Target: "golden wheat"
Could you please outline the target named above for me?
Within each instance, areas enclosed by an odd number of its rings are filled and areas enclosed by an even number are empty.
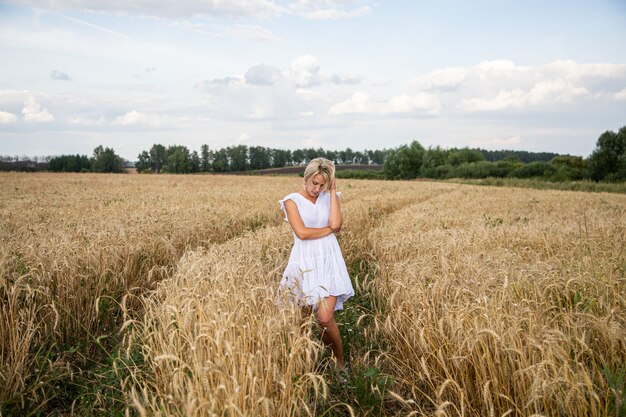
[[[369,236],[380,273],[374,286],[384,306],[381,312],[378,336],[390,340],[387,364],[401,382],[406,396],[414,400],[419,413],[445,415],[605,415],[611,407],[610,391],[603,373],[605,367],[618,368],[626,362],[626,310],[624,256],[626,233],[626,201],[625,197],[561,192],[545,192],[465,187],[406,208],[391,216]]]
[[[16,174],[0,174],[0,404],[12,404],[12,409],[53,411],[45,404],[55,398],[54,385],[81,373],[81,363],[67,352],[82,354],[119,347],[106,338],[121,339],[120,349],[141,354],[142,363],[117,383],[127,399],[126,408],[142,415],[207,415],[282,416],[317,415],[330,411],[326,399],[331,388],[325,371],[322,346],[312,332],[312,321],[278,300],[277,286],[293,240],[276,201],[299,186],[301,179],[273,177]],[[368,297],[375,310],[363,331],[368,343],[386,347],[386,351],[355,351],[350,359],[355,373],[368,366],[381,366],[395,381],[379,410],[384,415],[604,415],[615,410],[618,388],[610,386],[604,369],[617,370],[626,363],[625,273],[626,197],[617,195],[505,189],[438,183],[340,180],[345,225],[338,238],[348,264],[358,270],[357,296]],[[362,416],[370,412],[355,405],[350,411]],[[107,413],[103,403],[92,412]]]

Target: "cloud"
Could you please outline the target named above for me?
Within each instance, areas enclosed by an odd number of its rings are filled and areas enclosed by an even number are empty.
[[[287,5],[290,11],[302,17],[319,20],[332,20],[348,18],[354,18],[366,15],[371,13],[371,7],[367,5],[350,8],[350,6],[356,1],[352,0],[299,0]]]
[[[272,66],[260,64],[249,68],[245,75],[246,83],[254,85],[271,85],[275,83],[281,76],[281,72],[276,68]]]
[[[261,42],[275,42],[280,41],[280,38],[274,35],[271,31],[260,26],[254,25],[234,25],[234,26],[223,31],[222,33],[228,35],[241,39],[250,41]]]
[[[441,68],[416,77],[411,81],[411,85],[419,90],[438,94],[447,109],[451,110],[455,108],[465,112],[487,112],[520,111],[538,109],[554,110],[556,105],[574,105],[584,100],[602,99],[608,97],[619,101],[620,93],[626,85],[626,64],[581,64],[574,61],[556,61],[540,66],[520,66],[509,60],[482,61],[474,66]]]
[[[9,112],[1,111],[0,112],[0,124],[3,125],[12,124],[16,122],[18,117],[14,114]]]
[[[405,95],[401,95],[395,96],[388,100],[380,100],[372,99],[369,93],[358,91],[352,94],[352,98],[335,104],[329,110],[329,115],[338,116],[351,114],[374,115],[413,114],[429,114],[433,115],[439,113],[440,107],[437,97],[429,93],[421,92],[413,96]]]
[[[239,144],[241,144],[249,140],[251,137],[248,133],[242,132],[237,138],[235,142]]]
[[[60,80],[69,81],[70,79],[69,75],[60,71],[56,70],[52,70],[50,75],[52,80]]]
[[[161,127],[163,123],[162,117],[160,115],[152,113],[141,112],[133,110],[121,116],[118,116],[111,124],[114,126],[131,126],[154,127]]]
[[[466,79],[468,75],[468,69],[464,67],[447,67],[449,68],[438,69],[428,74],[416,77],[412,82],[413,86],[421,90],[436,90],[454,88],[462,84]]]
[[[330,78],[330,81],[335,84],[352,84],[352,85],[361,83],[361,77],[352,75],[333,74]]]
[[[356,9],[348,10],[343,10],[335,8],[322,9],[318,10],[303,12],[300,13],[301,16],[311,19],[320,20],[334,20],[344,18],[353,18],[363,16],[368,14],[371,12],[371,8],[369,6],[365,6]]]
[[[614,94],[615,101],[616,100],[621,101],[625,101],[626,99],[626,88],[625,88],[620,91]]]
[[[228,76],[224,77],[208,80],[204,80],[198,83],[197,83],[195,87],[203,91],[209,91],[216,87],[221,87],[225,86],[238,85],[242,83],[242,78],[235,76]]]
[[[549,80],[538,82],[529,90],[518,89],[508,90],[500,90],[495,97],[485,98],[476,98],[461,100],[459,104],[459,108],[470,111],[497,111],[511,109],[522,109],[532,107],[536,107],[544,104],[571,103],[575,98],[588,95],[589,91],[586,88],[574,85],[562,79],[556,80]]]
[[[12,0],[15,3],[41,9],[65,10],[63,9],[111,13],[113,14],[124,13],[134,15],[154,16],[164,18],[175,18],[205,15],[216,17],[235,18],[265,18],[282,15],[286,9],[272,0],[187,0],[183,2],[175,2],[163,0],[150,1],[140,0],[111,1],[99,0],[84,0],[78,2],[74,0]]]
[[[106,120],[102,117],[95,119],[76,117],[71,117],[66,120],[71,125],[82,126],[87,127],[91,127],[102,126],[106,124]]]
[[[238,24],[228,27],[212,25],[208,25],[201,23],[194,22],[184,19],[178,19],[169,25],[192,33],[204,35],[221,37],[226,36],[248,41],[268,43],[282,40],[269,30],[258,25],[250,25]]]
[[[308,87],[320,84],[322,80],[319,73],[320,68],[320,64],[316,57],[309,55],[305,55],[297,58],[292,62],[289,71],[291,77],[297,86],[304,87]]]
[[[54,116],[45,108],[41,109],[41,105],[37,102],[32,94],[28,96],[25,102],[22,110],[23,118],[25,122],[40,123],[50,122],[55,120]]]

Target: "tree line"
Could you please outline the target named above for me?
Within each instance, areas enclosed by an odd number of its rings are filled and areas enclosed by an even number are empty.
[[[590,179],[596,181],[626,181],[626,125],[616,132],[606,131],[597,140],[596,147],[589,158],[551,153],[506,150],[500,151],[491,151],[480,149],[431,147],[426,149],[417,141],[391,149],[355,151],[349,148],[337,151],[310,148],[289,150],[255,146],[238,145],[212,150],[205,144],[201,146],[200,151],[190,151],[186,146],[153,144],[150,149],[142,151],[134,164],[138,172],[167,173],[226,173],[304,165],[313,158],[324,157],[338,164],[377,164],[383,167],[380,177],[387,179],[411,179],[420,177],[437,179],[458,178],[485,178],[492,177],[539,178],[551,181],[562,181]],[[13,170],[32,171],[47,170],[57,172],[125,172],[125,168],[133,165],[117,155],[112,148],[97,146],[90,157],[83,155],[66,155],[36,158],[0,156],[0,170]],[[354,177],[371,178],[355,172]]]
[[[54,156],[36,157],[31,158],[26,156],[18,157],[4,156],[0,156],[0,171],[23,171],[32,172],[41,171],[64,172],[85,172],[108,173],[123,173],[130,164],[115,153],[114,149],[107,147],[100,146],[95,148],[91,157],[79,154]]]
[[[537,160],[526,163],[517,155],[511,154],[500,160],[493,161],[487,160],[484,153],[479,150],[466,148],[460,149],[443,149],[439,147],[425,149],[417,140],[389,151],[386,158],[383,171],[385,179],[411,179],[420,177],[437,179],[464,178],[478,179],[491,177],[502,178],[536,178],[552,181],[588,180],[601,181],[626,181],[626,125],[617,132],[609,131],[603,133],[597,141],[596,147],[589,158],[557,154],[549,160]]]
[[[169,173],[188,173],[211,172],[217,173],[236,172],[301,165],[317,157],[325,157],[339,164],[383,164],[387,153],[386,149],[376,150],[355,151],[349,148],[339,151],[309,148],[292,150],[278,149],[260,146],[237,145],[213,150],[207,144],[201,145],[200,152],[190,151],[187,147],[180,145],[174,145],[167,147],[160,144],[154,144],[150,149],[141,152],[135,165],[138,172]]]

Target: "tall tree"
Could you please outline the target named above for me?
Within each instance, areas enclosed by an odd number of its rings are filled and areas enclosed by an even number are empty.
[[[154,144],[149,152],[152,165],[152,169],[157,173],[160,173],[166,161],[167,153],[166,148],[162,145],[158,144]]]
[[[201,159],[200,168],[201,172],[207,172],[210,170],[210,166],[211,162],[210,159],[211,157],[209,147],[206,143],[201,146]]]
[[[194,173],[200,172],[201,161],[197,151],[195,149],[191,154],[189,160],[189,172]]]
[[[190,172],[190,156],[188,148],[182,145],[171,145],[167,150],[166,162],[162,170],[172,173],[186,173]]]
[[[123,159],[117,155],[112,148],[104,148],[100,145],[94,149],[92,160],[92,167],[94,172],[107,173],[119,173],[124,172]]]
[[[423,158],[425,150],[416,140],[407,145],[403,145],[389,152],[385,161],[383,170],[386,178],[391,179],[409,179],[416,178],[419,174],[423,162]]]
[[[259,146],[254,146],[249,148],[249,168],[253,170],[265,169],[270,167],[271,155],[270,150],[271,149]]]
[[[290,150],[272,149],[271,151],[272,167],[276,168],[283,167],[291,164],[292,155]]]
[[[214,152],[212,167],[213,171],[218,173],[223,172],[229,171],[230,169],[228,157],[226,150],[222,148]]]
[[[248,152],[247,146],[243,145],[236,145],[238,146],[227,147],[226,152],[228,156],[230,168],[231,171],[244,171],[248,169]]]
[[[300,149],[297,149],[292,152],[293,165],[299,165],[303,164],[306,156],[304,150]]]
[[[143,152],[138,155],[138,159],[135,165],[136,170],[140,173],[143,172],[148,171],[152,169],[152,163],[150,155],[148,151],[141,151]]]
[[[616,133],[612,131],[606,131],[597,139],[596,147],[589,158],[589,176],[596,181],[607,180],[613,181],[626,179],[626,125]]]

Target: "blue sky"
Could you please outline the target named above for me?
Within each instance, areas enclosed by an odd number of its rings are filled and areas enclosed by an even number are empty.
[[[304,147],[375,149],[394,147],[415,140],[427,146],[547,151],[589,156],[600,133],[626,126],[626,4],[623,0],[575,1],[526,0],[436,1],[298,0],[188,0],[176,2],[157,0],[23,0],[0,3],[0,154],[37,156],[70,153],[90,154],[97,145],[110,146],[130,161],[154,143],[181,144],[197,151],[205,143],[214,149],[236,144],[255,145],[292,149]]]

